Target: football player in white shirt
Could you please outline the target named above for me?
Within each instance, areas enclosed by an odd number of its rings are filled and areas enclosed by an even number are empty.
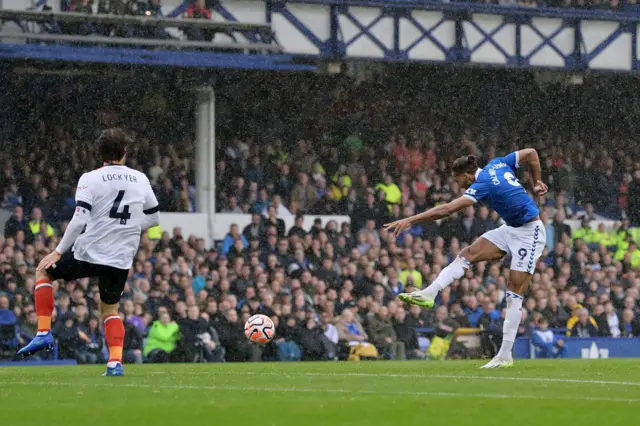
[[[118,314],[119,300],[124,289],[133,260],[139,245],[141,232],[159,223],[158,203],[147,176],[124,165],[127,147],[132,140],[120,129],[109,129],[102,132],[98,140],[99,155],[103,163],[102,167],[82,175],[78,183],[76,194],[76,209],[64,235],[56,249],[44,258],[37,267],[35,293],[36,312],[38,316],[38,333],[30,343],[17,353],[27,357],[43,349],[50,349],[55,342],[51,334],[51,317],[54,307],[53,281],[61,279],[67,281],[88,277],[99,277],[100,306],[109,353],[106,376],[122,376],[122,349],[124,337],[124,326]]]

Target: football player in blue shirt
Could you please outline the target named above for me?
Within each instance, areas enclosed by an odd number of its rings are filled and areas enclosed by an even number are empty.
[[[546,233],[544,223],[540,220],[538,207],[516,178],[516,169],[523,165],[528,165],[534,179],[534,193],[541,196],[547,192],[547,187],[542,181],[539,157],[535,149],[524,149],[492,160],[483,168],[478,168],[475,156],[464,156],[455,160],[452,169],[455,181],[463,188],[467,188],[464,195],[448,203],[440,205],[420,214],[384,225],[384,229],[391,231],[397,236],[411,226],[444,218],[477,202],[482,202],[496,211],[505,222],[502,226],[485,233],[469,246],[463,249],[455,260],[442,271],[433,283],[424,290],[399,294],[399,300],[427,308],[433,307],[438,292],[463,276],[474,262],[500,260],[508,253],[512,256],[508,287],[506,294],[507,307],[503,330],[503,340],[499,353],[484,368],[501,368],[513,366],[512,349],[520,322],[523,296],[534,273],[536,263],[542,253],[546,243]]]

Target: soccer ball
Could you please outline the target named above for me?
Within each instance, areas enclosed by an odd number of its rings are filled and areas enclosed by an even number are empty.
[[[249,318],[245,324],[244,331],[247,338],[252,342],[258,344],[265,344],[272,340],[275,334],[275,327],[273,321],[267,316],[260,314],[256,314]]]

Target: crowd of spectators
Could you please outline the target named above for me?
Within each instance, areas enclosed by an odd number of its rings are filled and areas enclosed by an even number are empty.
[[[380,75],[358,83],[347,77],[300,75],[269,82],[250,74],[224,80],[219,95],[217,182],[222,212],[251,213],[251,223],[242,229],[232,225],[226,238],[214,247],[176,227],[155,241],[144,235],[122,299],[122,316],[126,322],[125,357],[128,362],[290,360],[382,357],[387,359],[461,357],[476,355],[450,341],[457,328],[480,328],[483,355],[492,356],[500,343],[508,262],[481,262],[439,295],[435,311],[405,307],[394,298],[400,292],[424,287],[467,245],[484,232],[500,225],[499,218],[485,207],[470,208],[443,221],[413,228],[396,240],[379,226],[461,195],[447,169],[453,157],[472,152],[486,160],[524,146],[538,147],[551,195],[540,200],[548,240],[525,302],[519,335],[535,334],[542,356],[562,356],[563,339],[544,337],[548,327],[565,329],[570,336],[640,336],[638,313],[640,294],[640,235],[634,227],[640,167],[632,150],[634,123],[617,114],[638,104],[632,93],[623,107],[609,102],[627,86],[615,86],[603,94],[598,91],[608,77],[571,88],[545,90],[522,76],[502,79],[496,89],[500,71],[423,72],[395,69],[390,79]],[[99,128],[118,124],[135,132],[136,140],[127,163],[148,173],[163,211],[194,211],[193,110],[177,90],[134,88],[140,82],[119,80],[115,89],[106,82],[77,81],[73,86],[16,78],[7,89],[20,101],[11,111],[2,108],[7,151],[0,178],[6,208],[13,210],[0,241],[0,346],[6,356],[36,331],[33,301],[34,269],[41,257],[56,246],[73,206],[74,185],[80,173],[97,166],[90,142]],[[58,284],[54,325],[59,357],[85,362],[104,362],[104,342],[96,315],[99,299],[96,280],[87,279]],[[262,348],[251,344],[244,337],[243,322],[255,312],[271,316],[278,327],[274,342]],[[309,230],[302,227],[301,213],[336,213],[350,216],[349,222],[317,221]],[[600,213],[622,219],[614,231],[588,226]],[[565,222],[568,217],[583,219],[583,226],[573,231]],[[593,102],[593,108],[571,106],[577,98]],[[295,215],[295,225],[287,230],[281,217]],[[525,170],[520,178],[525,187],[530,182]],[[68,103],[70,92],[78,104]]]
[[[69,24],[63,23],[41,26],[46,32],[85,35],[94,34],[103,36],[166,39],[180,40],[184,38],[177,29],[168,31],[164,28],[132,24],[120,25],[113,25],[97,24],[88,17],[87,22]],[[163,9],[161,0],[60,0],[60,11],[75,13],[110,15],[153,17],[164,17]],[[169,18],[181,17],[189,19],[212,19],[211,8],[214,2],[205,0],[192,0],[180,5],[175,4],[175,10],[167,10]],[[211,41],[217,33],[211,29],[183,28],[184,36],[190,40],[202,41],[206,40]],[[45,2],[43,6],[43,11],[51,11],[53,7]],[[235,40],[234,34],[225,32],[223,33]]]

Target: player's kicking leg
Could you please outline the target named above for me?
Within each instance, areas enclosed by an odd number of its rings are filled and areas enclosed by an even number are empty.
[[[461,278],[474,262],[497,260],[504,257],[506,250],[502,250],[499,246],[490,241],[484,235],[475,241],[472,245],[463,249],[455,260],[441,271],[437,278],[426,289],[412,292],[413,293],[402,293],[398,295],[399,299],[409,304],[414,304],[426,308],[430,308],[434,306],[435,300],[438,293],[449,286],[456,280]],[[492,231],[486,234],[488,237]]]
[[[35,290],[34,288],[36,313],[38,318],[38,326],[36,335],[29,344],[19,350],[18,354],[25,357],[30,356],[42,350],[51,350],[54,345],[54,339],[51,333],[51,319],[54,307],[54,297],[53,280],[46,271],[37,271]]]

